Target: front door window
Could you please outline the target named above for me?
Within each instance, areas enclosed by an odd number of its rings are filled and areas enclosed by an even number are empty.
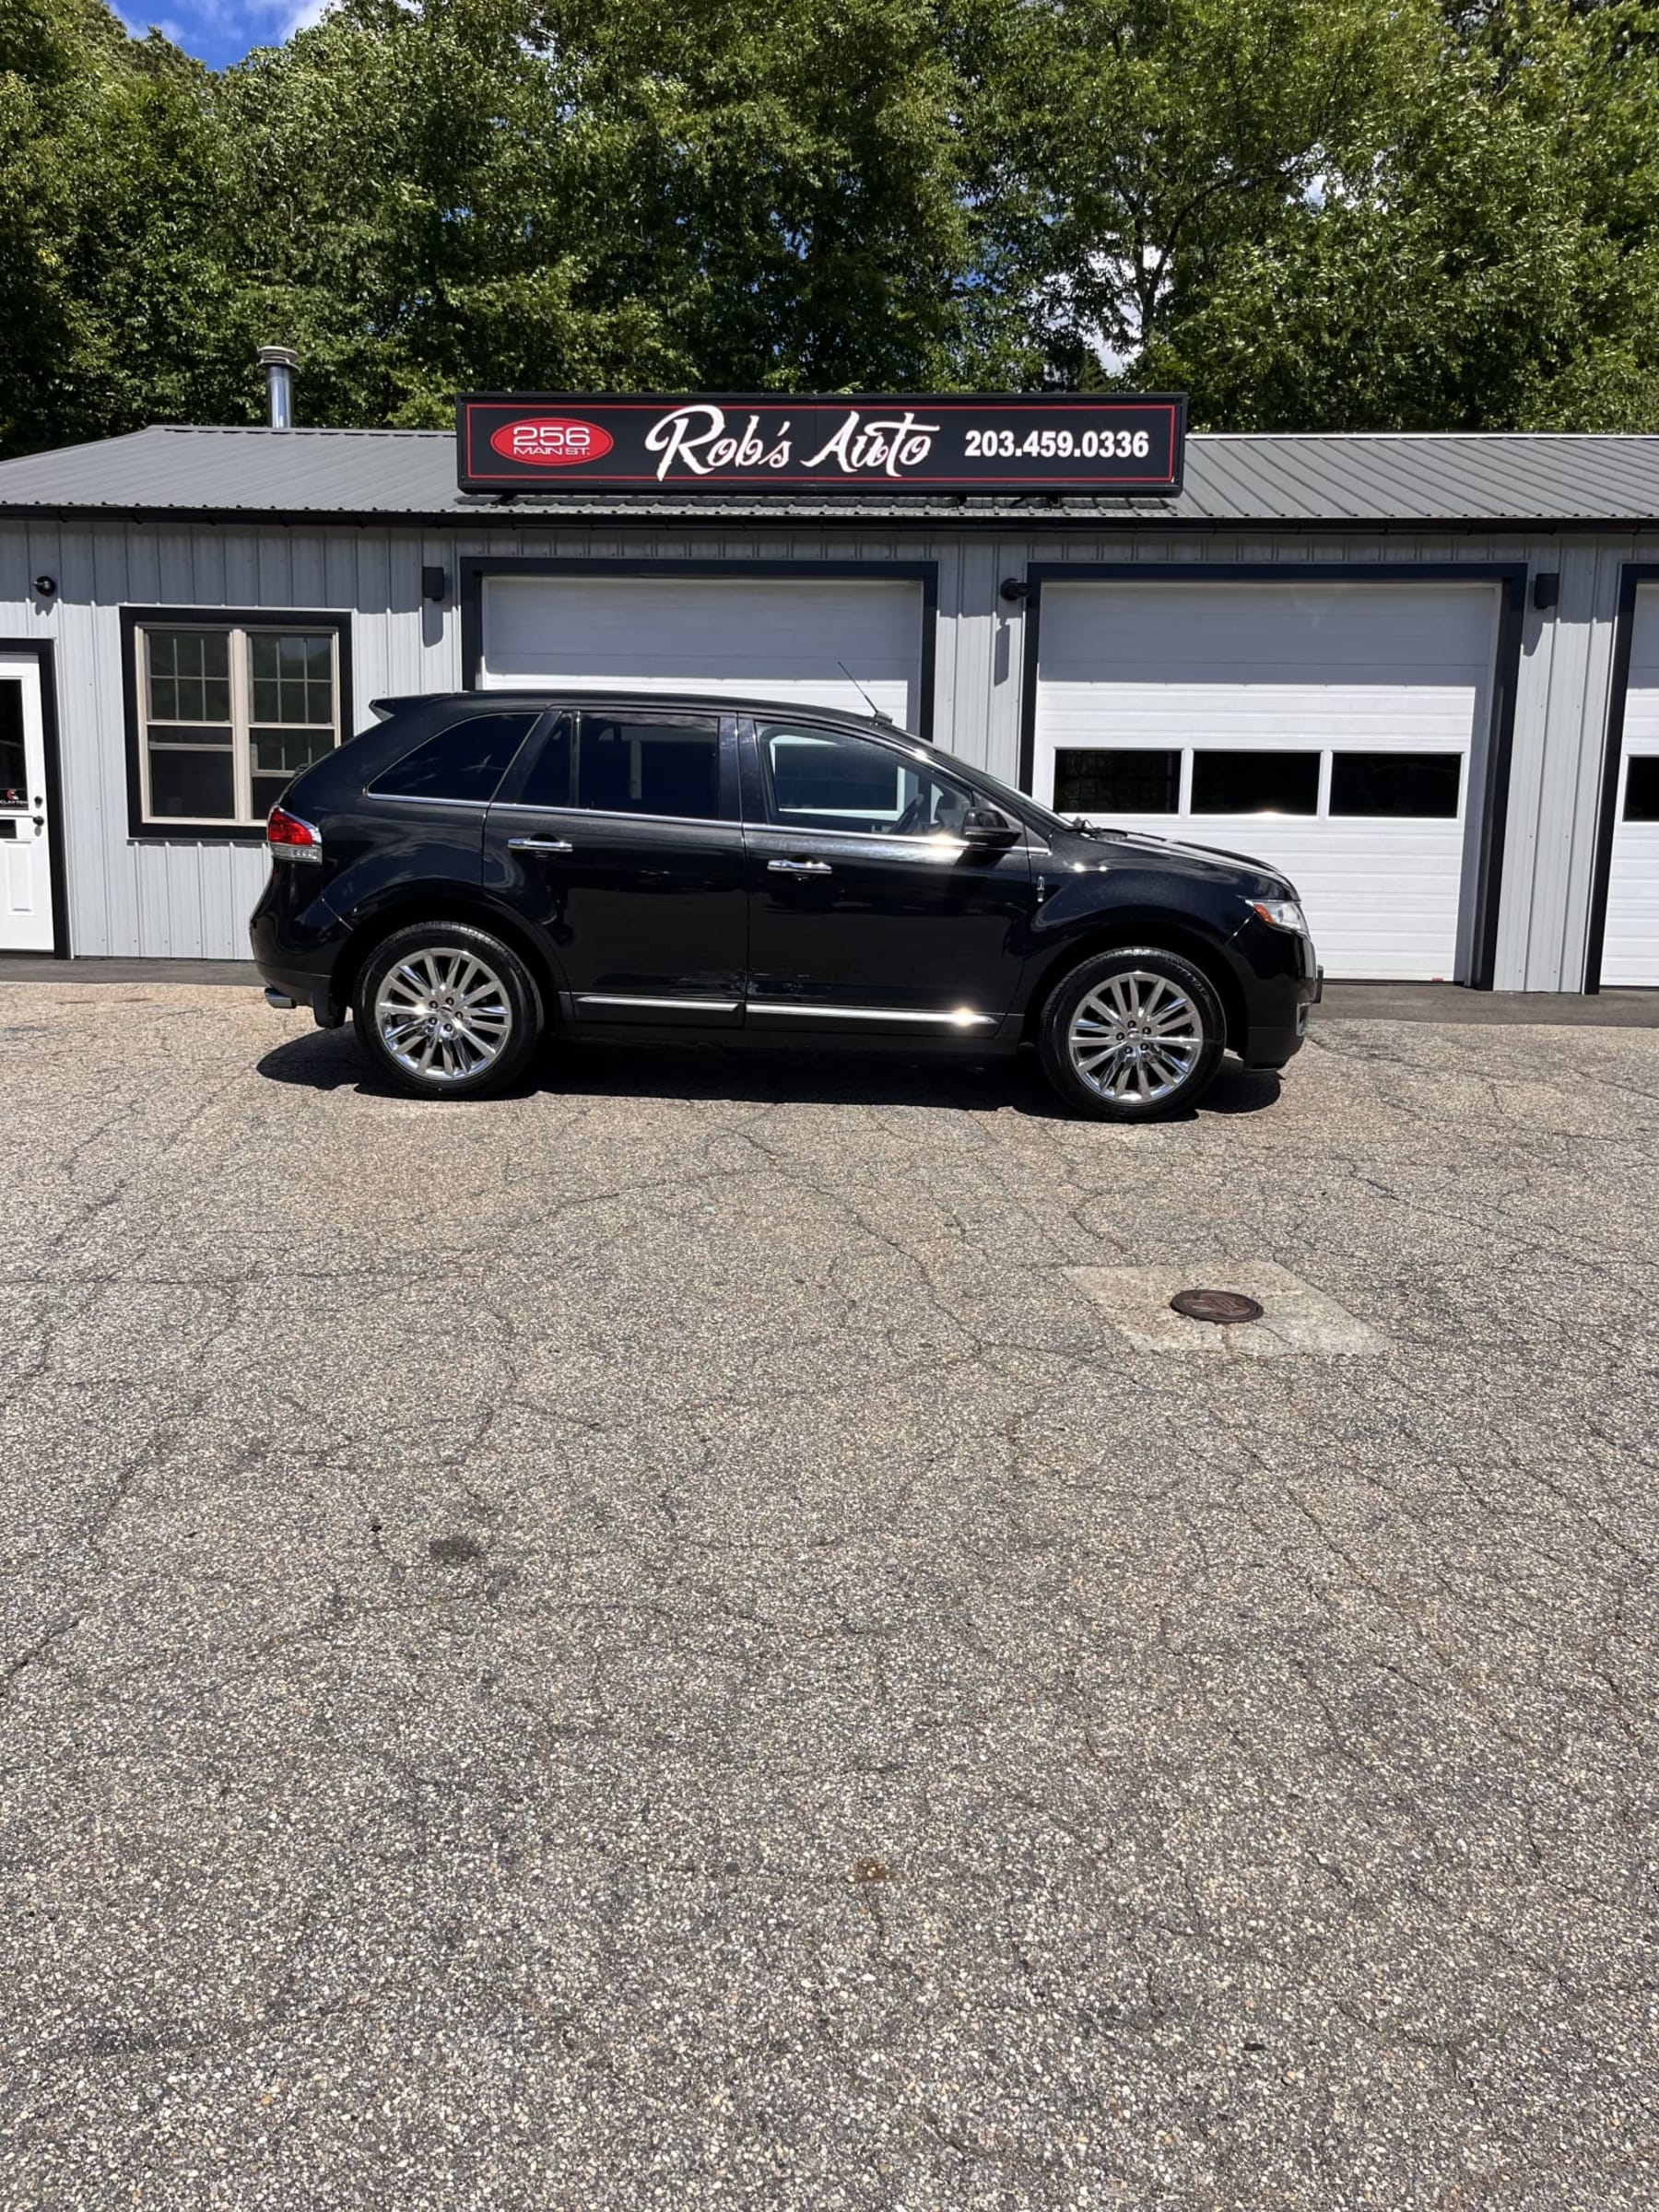
[[[849,833],[929,837],[956,833],[973,800],[964,786],[937,773],[923,746],[906,740],[901,750],[851,732],[763,721],[758,732],[771,818],[779,827]]]

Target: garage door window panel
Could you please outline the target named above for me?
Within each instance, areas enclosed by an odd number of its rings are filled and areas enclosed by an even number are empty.
[[[973,798],[965,788],[905,754],[854,734],[764,723],[758,729],[771,821],[780,828],[841,834],[931,839],[958,831]]]
[[[1636,823],[1659,823],[1659,755],[1631,755],[1628,759],[1625,796],[1621,818],[1626,821]]]
[[[141,722],[141,814],[147,825],[252,828],[260,826],[290,781],[340,743],[338,632],[246,627],[143,625],[136,632],[136,670]]]
[[[1315,817],[1319,811],[1321,756],[1317,751],[1213,750],[1196,749],[1194,756],[1191,810],[1195,815]]]
[[[1459,753],[1337,752],[1333,756],[1330,809],[1332,817],[1453,820],[1458,816],[1463,757]]]
[[[1092,747],[1058,749],[1055,756],[1054,808],[1061,815],[1177,814],[1180,810],[1182,755],[1177,748]]]

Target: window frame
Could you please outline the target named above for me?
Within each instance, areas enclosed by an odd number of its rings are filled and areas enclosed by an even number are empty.
[[[353,735],[355,718],[352,677],[352,616],[347,612],[278,607],[234,608],[202,606],[131,606],[120,609],[128,787],[128,836],[133,841],[264,845],[265,814],[256,820],[157,816],[149,812],[148,730],[148,633],[153,630],[193,630],[229,635],[232,773],[236,803],[251,802],[253,769],[250,730],[254,726],[248,634],[328,634],[333,641],[335,750]],[[260,724],[260,727],[323,728],[323,724],[284,725]]]

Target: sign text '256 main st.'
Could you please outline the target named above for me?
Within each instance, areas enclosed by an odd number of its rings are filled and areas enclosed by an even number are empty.
[[[646,491],[670,483],[677,490],[904,490],[985,494],[1087,492],[1165,497],[1180,490],[1185,420],[1184,396],[1103,397],[1089,394],[792,397],[748,395],[646,397],[570,394],[466,395],[458,402],[459,482],[465,491]]]

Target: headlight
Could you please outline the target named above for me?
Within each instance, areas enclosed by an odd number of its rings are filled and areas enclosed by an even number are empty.
[[[1272,926],[1307,936],[1311,935],[1303,911],[1297,900],[1250,900],[1253,912]]]

